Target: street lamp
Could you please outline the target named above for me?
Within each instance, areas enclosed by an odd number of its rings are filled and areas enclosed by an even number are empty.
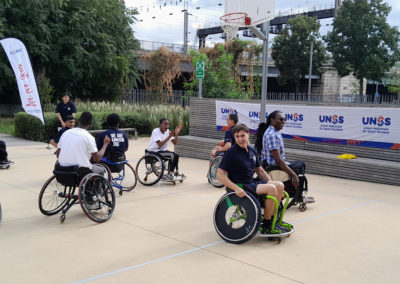
[[[308,87],[308,101],[311,101],[311,84],[312,68],[313,50],[313,37],[310,36],[310,42],[311,40],[310,49],[309,66],[309,70]]]

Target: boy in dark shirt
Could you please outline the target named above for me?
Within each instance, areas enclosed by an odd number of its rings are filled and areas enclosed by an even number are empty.
[[[77,111],[75,105],[70,101],[70,97],[69,93],[64,93],[62,98],[62,102],[61,102],[57,104],[55,112],[57,113],[58,121],[59,119],[59,125],[63,128],[67,126],[65,124],[67,116],[72,115],[74,118]]]
[[[68,130],[74,127],[75,127],[75,119],[72,115],[68,115],[65,119],[65,127],[64,127],[58,131],[58,133],[50,140],[50,144],[57,148],[58,143],[63,133]]]

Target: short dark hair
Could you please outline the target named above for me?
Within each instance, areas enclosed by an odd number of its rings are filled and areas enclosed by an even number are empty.
[[[89,112],[83,112],[80,117],[79,120],[79,125],[82,126],[88,126],[92,124],[93,120],[93,115]]]
[[[67,115],[65,119],[65,121],[75,120],[75,117],[71,115]]]
[[[247,133],[249,133],[249,128],[244,124],[237,124],[233,129],[232,131],[234,134],[239,132],[243,130],[244,131]]]
[[[114,128],[118,127],[121,120],[119,115],[116,113],[112,113],[107,116],[106,120],[108,127]]]
[[[268,128],[271,124],[271,119],[275,119],[278,114],[281,113],[283,114],[283,112],[279,110],[277,110],[273,111],[273,112],[269,114],[268,119],[267,117],[266,128]]]
[[[228,115],[229,119],[232,120],[236,125],[238,122],[238,115],[234,113],[232,113]]]
[[[68,92],[64,92],[62,95],[62,97],[66,96],[71,97],[70,93]]]
[[[161,118],[159,122],[159,124],[161,124],[165,121],[169,121],[168,120],[167,118]]]

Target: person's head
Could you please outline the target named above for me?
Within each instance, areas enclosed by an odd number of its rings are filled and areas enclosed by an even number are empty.
[[[235,126],[238,122],[238,115],[233,113],[232,113],[228,115],[227,122],[228,126],[231,127]]]
[[[65,92],[62,96],[62,100],[64,104],[67,104],[69,102],[70,98],[70,94],[67,92]]]
[[[71,115],[67,115],[65,121],[66,127],[70,129],[74,127],[75,125],[75,118]]]
[[[267,123],[266,127],[268,128],[271,124],[275,129],[279,130],[278,131],[282,129],[284,125],[286,120],[284,115],[282,111],[277,110],[275,111],[274,111],[270,114],[269,115],[267,119]]]
[[[233,133],[236,143],[237,144],[242,148],[247,148],[249,139],[249,129],[246,125],[242,124],[237,124],[233,129]]]
[[[168,119],[164,118],[162,118],[161,120],[160,118],[159,127],[160,129],[163,134],[167,129],[168,131],[168,129],[170,125]]]
[[[113,128],[118,128],[119,126],[120,120],[120,116],[118,114],[114,113],[110,114],[109,114],[106,119],[108,127]]]
[[[93,117],[91,113],[89,112],[83,112],[80,117],[79,120],[79,127],[82,128],[86,129],[90,127],[93,121]]]

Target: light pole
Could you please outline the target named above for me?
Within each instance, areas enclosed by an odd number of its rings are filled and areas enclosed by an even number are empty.
[[[308,101],[311,101],[311,84],[312,68],[313,50],[313,40],[314,39],[310,38],[311,43],[310,45],[310,49],[309,66],[309,70],[308,87]]]

